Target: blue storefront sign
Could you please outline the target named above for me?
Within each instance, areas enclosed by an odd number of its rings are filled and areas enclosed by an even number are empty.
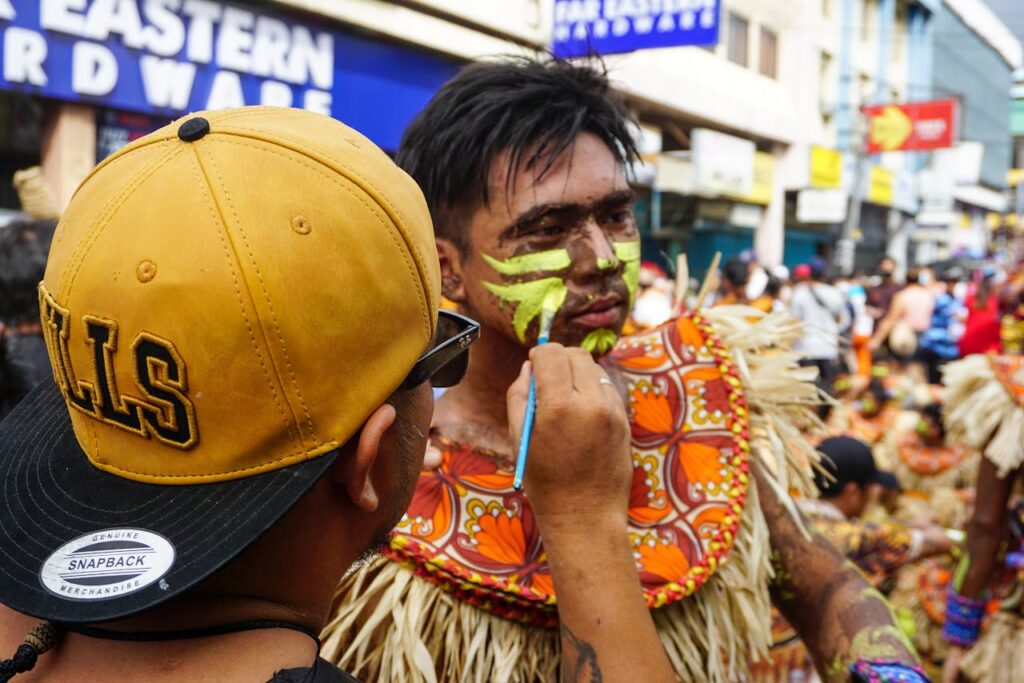
[[[377,42],[330,28],[215,0],[0,0],[0,88],[168,118],[191,111],[257,104],[300,107],[330,115],[366,134],[385,149],[395,149],[405,126],[458,67],[456,63],[393,45]]]
[[[712,45],[718,43],[720,0],[556,0],[552,51],[558,57],[576,57],[591,54],[606,54],[630,52],[641,49],[690,45]]]

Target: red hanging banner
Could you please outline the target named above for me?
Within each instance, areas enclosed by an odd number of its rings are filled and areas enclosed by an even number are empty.
[[[952,147],[955,142],[958,119],[958,101],[953,99],[895,105],[883,105],[863,107],[862,111],[868,120],[867,153],[872,154],[890,151],[918,151]]]

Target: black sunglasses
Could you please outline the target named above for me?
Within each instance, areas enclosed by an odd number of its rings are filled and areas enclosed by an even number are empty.
[[[443,309],[439,311],[434,346],[419,358],[402,384],[399,389],[411,389],[429,380],[434,388],[442,388],[454,386],[462,379],[468,366],[468,348],[479,336],[480,323],[454,312]]]

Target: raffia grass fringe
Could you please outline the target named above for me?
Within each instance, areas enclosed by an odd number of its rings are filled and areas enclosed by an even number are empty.
[[[413,683],[443,681],[528,683],[557,680],[561,644],[556,630],[532,627],[498,617],[482,609],[457,601],[442,587],[414,575],[412,567],[381,559],[346,576],[338,587],[330,621],[323,631],[322,656],[369,682]],[[754,484],[750,486],[734,547],[725,562],[694,595],[652,611],[657,629],[679,680],[689,683],[728,683],[748,677],[749,661],[766,660],[771,642],[769,582],[771,578],[769,533]],[[812,469],[819,457],[800,432],[825,428],[809,408],[821,402],[813,381],[816,371],[798,367],[798,355],[788,350],[800,333],[800,323],[787,314],[765,314],[752,308],[732,305],[702,312],[715,327],[737,364],[750,412],[752,450],[768,470],[767,480],[797,520],[801,520],[788,491],[814,496]],[[600,586],[593,586],[594,598],[600,600]]]
[[[1004,477],[1024,462],[1024,448],[1021,443],[1024,432],[1024,410],[1016,404],[996,376],[986,356],[976,355],[946,365],[942,374],[946,389],[944,410],[947,430],[953,441],[977,450],[984,448],[984,455],[997,467],[999,476]]]
[[[747,402],[751,409],[751,448],[773,476],[771,483],[796,519],[800,519],[788,493],[794,491],[803,497],[816,498],[818,493],[813,480],[813,469],[818,466],[820,455],[804,436],[824,433],[826,428],[813,409],[826,400],[814,385],[817,369],[798,366],[801,355],[791,350],[793,344],[802,334],[802,323],[788,313],[779,312],[767,314],[747,306],[721,306],[703,312],[725,343],[739,371]]]
[[[455,599],[441,587],[415,575],[409,566],[381,559],[346,576],[338,587],[332,618],[322,633],[322,656],[369,683],[388,681],[399,683],[432,683],[436,681],[528,683],[557,680],[561,643],[557,630],[531,627],[496,616]],[[728,683],[746,676],[749,657],[765,659],[771,642],[768,585],[771,570],[768,558],[768,530],[753,487],[750,500],[752,514],[743,515],[742,531],[729,558],[698,592],[682,601],[653,610],[656,628],[680,682]],[[594,586],[595,599],[600,599],[600,586]]]
[[[1003,610],[993,615],[990,625],[979,641],[966,654],[961,665],[961,671],[967,679],[975,683],[1019,683],[1024,680],[1024,617]]]
[[[35,166],[16,171],[13,175],[13,180],[22,210],[30,220],[59,218],[60,214],[52,192],[46,182],[41,167]]]

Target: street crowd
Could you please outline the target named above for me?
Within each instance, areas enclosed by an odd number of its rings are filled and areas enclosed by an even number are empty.
[[[759,264],[751,249],[726,259],[716,277],[719,287],[704,300],[704,305],[748,305],[766,313],[787,311],[804,323],[804,334],[795,347],[804,354],[806,364],[818,367],[821,387],[834,397],[837,376],[872,377],[879,365],[891,370],[907,370],[919,381],[941,385],[941,368],[948,362],[974,354],[1009,352],[1018,354],[1022,348],[1024,273],[1019,265],[994,258],[960,257],[933,264],[910,266],[898,277],[896,261],[889,257],[882,257],[869,272],[859,272],[849,276],[838,275],[822,255],[789,269],[785,265],[767,268]],[[660,265],[644,261],[641,272],[641,291],[632,320],[642,326],[661,324],[672,316],[676,284]],[[695,304],[700,285],[695,280],[686,283],[689,307]]]

